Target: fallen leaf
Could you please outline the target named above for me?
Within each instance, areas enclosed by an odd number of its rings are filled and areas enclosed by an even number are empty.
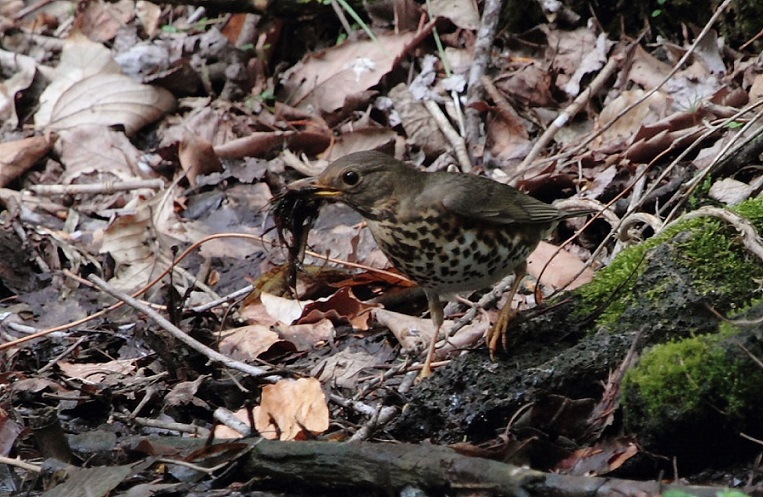
[[[329,413],[325,395],[322,390],[320,382],[314,378],[303,378],[296,380],[280,380],[276,384],[263,386],[261,404],[254,408],[255,427],[264,438],[286,440],[303,439],[309,434],[316,435],[327,430],[329,426]]]
[[[223,172],[223,167],[210,142],[190,132],[186,132],[180,144],[178,153],[180,165],[186,173],[189,182],[192,186],[196,186],[196,177],[199,175],[207,175],[216,172]]]
[[[17,178],[26,171],[32,167],[43,157],[48,153],[56,139],[56,134],[46,134],[46,136],[36,136],[20,140],[0,143],[0,187],[4,187]]]
[[[311,372],[314,375],[320,373],[318,378],[321,382],[334,384],[342,388],[353,389],[357,387],[358,378],[361,371],[365,369],[369,369],[380,363],[379,359],[372,354],[365,351],[359,351],[355,352],[347,348],[318,362]]]
[[[349,322],[354,329],[361,330],[368,330],[369,311],[380,306],[377,304],[365,304],[356,298],[349,287],[343,287],[329,297],[320,299],[305,305],[303,311],[302,315],[299,319],[298,324],[318,322],[322,319],[327,318],[336,323]]]
[[[155,121],[175,107],[174,97],[166,90],[139,83],[121,73],[119,65],[112,59],[110,51],[101,44],[92,42],[80,33],[75,33],[65,42],[60,61],[55,71],[51,82],[40,97],[40,107],[35,116],[35,124],[38,129],[43,128],[60,130],[84,124],[99,124],[104,126],[123,125],[128,137],[145,125]]]
[[[538,247],[528,258],[528,273],[536,278],[542,277],[541,283],[554,289],[565,287],[568,291],[590,282],[594,272],[590,267],[586,267],[581,260],[565,250],[561,250],[554,256],[558,248],[547,242],[541,242]],[[541,277],[540,272],[548,264]]]
[[[220,352],[231,358],[241,361],[247,362],[255,360],[263,354],[271,350],[274,345],[280,343],[285,346],[289,345],[292,351],[297,349],[294,346],[280,339],[279,335],[268,327],[260,324],[256,324],[229,330],[223,331],[219,344],[219,348]]]
[[[480,20],[475,1],[469,0],[432,0],[427,4],[429,7],[429,13],[431,17],[443,17],[448,19],[458,27],[469,30],[478,30]]]
[[[415,32],[380,36],[375,40],[347,42],[337,47],[330,48],[322,52],[309,54],[303,62],[290,70],[284,83],[285,90],[289,95],[289,99],[297,108],[306,108],[312,106],[323,112],[331,113],[341,108],[347,99],[363,92],[376,85],[395,65],[399,57],[409,49],[409,45],[415,38]]]
[[[134,359],[127,359],[123,360],[117,360],[101,363],[74,363],[66,361],[59,361],[57,364],[66,376],[91,384],[107,383],[112,384],[119,381],[123,377],[135,371],[136,367]],[[107,377],[111,378],[107,382]],[[117,378],[115,381],[113,377]]]

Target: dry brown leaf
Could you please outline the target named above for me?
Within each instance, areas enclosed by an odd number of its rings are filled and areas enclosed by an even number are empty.
[[[547,69],[541,66],[540,63],[534,61],[530,63],[526,63],[496,80],[494,84],[506,94],[532,107],[556,107],[557,105],[550,88],[551,79]]]
[[[724,178],[713,183],[708,193],[709,197],[727,205],[736,205],[749,198],[754,189],[751,185],[732,178]]]
[[[82,33],[86,34],[92,41],[105,42],[111,40],[116,36],[119,30],[129,23],[135,16],[134,2],[131,0],[121,0],[117,2],[107,3],[99,0],[88,2],[85,6],[84,10],[78,15],[78,25]]]
[[[105,126],[122,125],[125,129],[125,134],[132,136],[142,127],[155,121],[174,108],[175,104],[174,98],[167,90],[138,83],[129,77],[121,74],[96,74],[73,84],[61,95],[53,107],[47,128],[57,130],[65,129],[84,124],[99,124]]]
[[[665,77],[670,73],[671,69],[669,65],[653,56],[641,47],[639,44],[634,50],[633,61],[628,72],[628,79],[646,90],[650,90],[662,83]]]
[[[86,383],[93,384],[105,383],[114,384],[120,381],[127,375],[132,373],[136,370],[135,359],[125,359],[123,360],[115,360],[103,363],[73,363],[66,361],[59,361],[57,365],[67,377],[77,379]]]
[[[46,87],[39,99],[39,108],[34,117],[36,126],[40,128],[45,126],[50,122],[54,105],[65,91],[78,81],[97,74],[120,74],[121,70],[118,64],[112,59],[110,51],[102,45],[91,41],[80,32],[74,32],[65,40],[59,63],[52,75],[50,84]]]
[[[193,381],[184,381],[177,384],[164,396],[164,402],[165,406],[177,406],[191,404],[199,407],[206,408],[210,407],[205,402],[195,396],[200,386],[209,375],[201,375]]]
[[[597,37],[592,49],[586,53],[567,83],[564,87],[565,92],[572,97],[576,96],[580,93],[581,83],[582,79],[588,74],[596,72],[603,67],[607,60],[609,51],[613,43],[606,38],[606,34],[600,33]]]
[[[246,157],[260,157],[272,149],[282,145],[295,132],[289,131],[276,131],[272,132],[255,132],[248,135],[219,145],[215,147],[214,151],[220,158],[239,159]]]
[[[555,289],[566,287],[569,291],[589,282],[593,276],[593,269],[585,267],[584,262],[563,249],[552,259],[550,259],[559,247],[546,242],[541,242],[538,247],[528,258],[528,273],[537,278],[546,264],[549,264],[542,276],[542,284]],[[579,276],[575,277],[581,270],[582,272]]]
[[[187,132],[180,143],[178,153],[180,165],[186,173],[188,180],[191,185],[196,185],[195,180],[198,175],[204,175],[223,171],[223,167],[210,142],[192,133]]]
[[[273,344],[277,343],[280,339],[278,334],[270,329],[270,327],[259,324],[251,325],[224,331],[221,334],[222,336],[219,342],[219,351],[227,356],[237,360],[246,362],[254,360],[262,354],[268,351]]]
[[[371,368],[382,362],[375,356],[365,351],[360,351],[354,352],[347,348],[318,362],[311,372],[313,376],[319,373],[318,379],[323,382],[338,386],[342,388],[353,389],[357,387],[358,378],[362,370]]]
[[[637,445],[631,437],[622,437],[617,439],[605,440],[593,446],[577,450],[565,459],[557,463],[554,469],[563,474],[583,476],[596,476],[606,474],[617,469],[626,461],[637,454],[639,450]]]
[[[376,85],[394,66],[398,58],[408,49],[408,45],[415,39],[415,33],[402,33],[389,35],[379,36],[376,41],[347,42],[340,46],[331,48],[319,53],[312,53],[299,65],[294,67],[288,75],[284,85],[291,103],[299,108],[313,107],[327,113],[333,112],[342,107],[347,99],[363,92]]]
[[[260,405],[254,408],[255,427],[264,438],[285,440],[304,439],[308,434],[317,435],[327,430],[329,426],[329,413],[327,403],[319,381],[314,378],[304,378],[296,380],[280,380],[276,384],[263,387]]]
[[[354,329],[361,330],[369,330],[368,321],[370,317],[370,310],[380,306],[377,304],[366,304],[356,298],[352,292],[351,287],[343,287],[331,296],[314,301],[305,305],[303,310],[302,315],[299,319],[299,324],[312,323],[318,322],[326,317],[336,323],[349,322]]]
[[[10,142],[0,143],[0,187],[4,187],[17,178],[35,164],[39,160],[48,153],[56,138],[55,134],[48,134],[45,136],[37,136]]]
[[[59,137],[55,149],[65,169],[64,174],[60,180],[63,184],[72,183],[91,183],[112,180],[127,180],[141,177],[138,165],[139,160],[142,154],[122,132],[112,130],[96,125],[85,125],[59,131]],[[83,176],[91,176],[87,181]]]
[[[302,351],[309,350],[317,344],[327,341],[336,335],[336,331],[332,321],[325,319],[317,323],[287,326],[283,325],[276,325],[275,329],[282,338],[295,346],[298,351]]]
[[[513,161],[517,162],[522,160],[528,153],[532,145],[525,124],[520,118],[515,119],[506,112],[501,112],[500,109],[494,109],[487,118],[486,125],[486,145],[489,149],[492,155],[501,163],[507,166]]]
[[[565,90],[568,85],[573,85],[570,90],[575,86],[575,80],[579,78],[578,71],[583,67],[583,61],[591,55],[602,51],[597,49],[597,36],[591,27],[583,27],[570,31],[555,30],[543,25],[543,30],[547,36],[550,55],[553,59],[552,66],[554,71],[558,73],[555,83],[558,88]],[[601,57],[596,54],[596,58]]]
[[[291,298],[279,297],[263,291],[260,296],[260,300],[267,312],[274,320],[270,323],[260,323],[263,324],[274,324],[279,322],[288,325],[293,323],[302,316],[305,306],[311,302],[310,300],[301,301]]]
[[[651,124],[663,118],[666,114],[670,105],[669,99],[664,93],[658,92],[653,94],[622,117],[592,142],[592,148],[597,149],[606,145],[606,151],[621,150],[624,146],[636,133],[642,126]],[[623,91],[614,99],[605,106],[596,119],[597,128],[607,124],[623,110],[633,103],[639,100],[646,92],[638,89],[630,91]]]
[[[429,7],[429,15],[432,17],[443,17],[448,19],[457,26],[464,29],[474,30],[478,29],[480,20],[478,11],[475,3],[471,0],[432,0],[427,4]]]
[[[433,120],[431,115],[423,103],[415,99],[405,83],[400,83],[388,92],[388,96],[392,99],[395,108],[400,116],[401,123],[405,131],[409,143],[419,145],[428,156],[437,156],[450,148],[450,144],[443,133]]]

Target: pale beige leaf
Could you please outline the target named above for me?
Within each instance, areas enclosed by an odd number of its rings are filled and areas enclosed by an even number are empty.
[[[267,326],[259,325],[250,325],[222,332],[222,337],[219,342],[219,351],[229,357],[242,361],[251,361],[257,358],[261,354],[265,352],[275,343],[279,341],[279,335]]]
[[[262,292],[260,299],[262,303],[265,307],[269,315],[277,321],[289,325],[301,317],[304,307],[309,301],[299,301],[294,299],[275,296],[266,292]]]
[[[476,6],[476,2],[472,0],[432,0],[429,4],[430,10],[429,12],[431,17],[443,17],[448,19],[460,28],[475,30],[479,28],[479,13]]]
[[[167,90],[138,83],[127,76],[119,74],[98,74],[76,82],[65,91],[56,102],[52,110],[48,128],[58,130],[86,124],[100,124],[104,126],[123,125],[126,133],[129,137],[142,127],[155,121],[174,108],[175,104],[174,98]]]
[[[39,99],[39,108],[35,115],[35,124],[39,129],[45,126],[50,122],[53,108],[63,93],[78,81],[97,74],[120,74],[120,67],[112,58],[109,50],[101,44],[90,41],[86,36],[79,32],[74,32],[64,43],[59,63],[52,75],[50,84],[46,87]]]
[[[590,281],[593,276],[593,271],[590,267],[586,268],[583,261],[563,249],[556,253],[558,247],[546,242],[541,242],[538,247],[528,258],[528,273],[537,278],[542,270],[548,264],[542,275],[541,284],[556,289],[564,287],[569,291]]]
[[[374,355],[364,351],[358,351],[354,352],[347,348],[320,361],[312,370],[311,375],[320,374],[317,378],[321,381],[336,385],[342,388],[356,389],[359,375],[365,368],[369,374],[371,368],[381,362]]]
[[[103,363],[73,363],[66,361],[59,361],[57,365],[67,377],[76,379],[91,384],[103,383],[107,378],[116,375],[119,380],[125,376],[132,373],[136,368],[134,359],[126,359],[124,360],[115,360]],[[108,383],[114,383],[113,380]]]
[[[114,278],[109,281],[115,287],[126,290],[132,290],[142,286],[149,281],[154,270],[158,270],[156,263],[156,257],[153,247],[151,220],[151,210],[145,201],[136,197],[110,221],[109,225],[100,233],[102,240],[100,253],[109,253],[115,262]]]
[[[141,127],[158,119],[175,107],[174,97],[166,90],[141,84],[122,74],[119,65],[112,59],[110,51],[101,44],[92,42],[80,33],[74,33],[64,44],[60,62],[53,74],[52,80],[40,97],[40,107],[35,116],[36,128],[63,129],[82,124],[99,124],[104,126],[123,125],[128,136],[133,134]]]
[[[327,403],[319,381],[314,378],[303,378],[296,380],[282,380],[273,385],[268,385],[262,388],[261,404],[254,409],[255,427],[263,437],[269,439],[292,440],[306,437],[305,430],[311,434],[315,435],[326,431],[329,426],[329,413]]]
[[[136,179],[140,176],[138,166],[141,153],[122,132],[112,130],[96,125],[86,125],[60,131],[55,149],[66,171],[61,179],[62,183],[107,181]],[[88,181],[82,180],[80,176],[91,175]]]

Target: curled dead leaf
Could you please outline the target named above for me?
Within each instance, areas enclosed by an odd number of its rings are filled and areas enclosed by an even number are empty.
[[[273,385],[263,386],[261,403],[254,410],[255,427],[264,438],[270,439],[291,440],[305,438],[308,433],[314,435],[321,433],[327,430],[329,426],[329,413],[327,403],[319,381],[314,378],[304,378],[296,380],[282,380]]]

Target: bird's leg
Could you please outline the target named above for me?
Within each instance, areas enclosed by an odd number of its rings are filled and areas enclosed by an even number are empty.
[[[430,314],[430,317],[434,325],[435,331],[430,343],[424,364],[419,374],[418,379],[423,379],[432,375],[431,364],[434,358],[435,347],[437,342],[444,319],[444,314],[443,307],[438,295],[425,290],[425,293],[427,297]]]
[[[514,315],[516,311],[513,306],[513,299],[518,290],[527,271],[527,264],[526,260],[514,269],[514,280],[509,289],[506,303],[500,311],[495,323],[488,331],[486,339],[488,346],[491,361],[495,361],[495,355],[499,338],[501,338],[504,349],[506,349],[508,344],[507,335],[507,329],[509,321]]]

